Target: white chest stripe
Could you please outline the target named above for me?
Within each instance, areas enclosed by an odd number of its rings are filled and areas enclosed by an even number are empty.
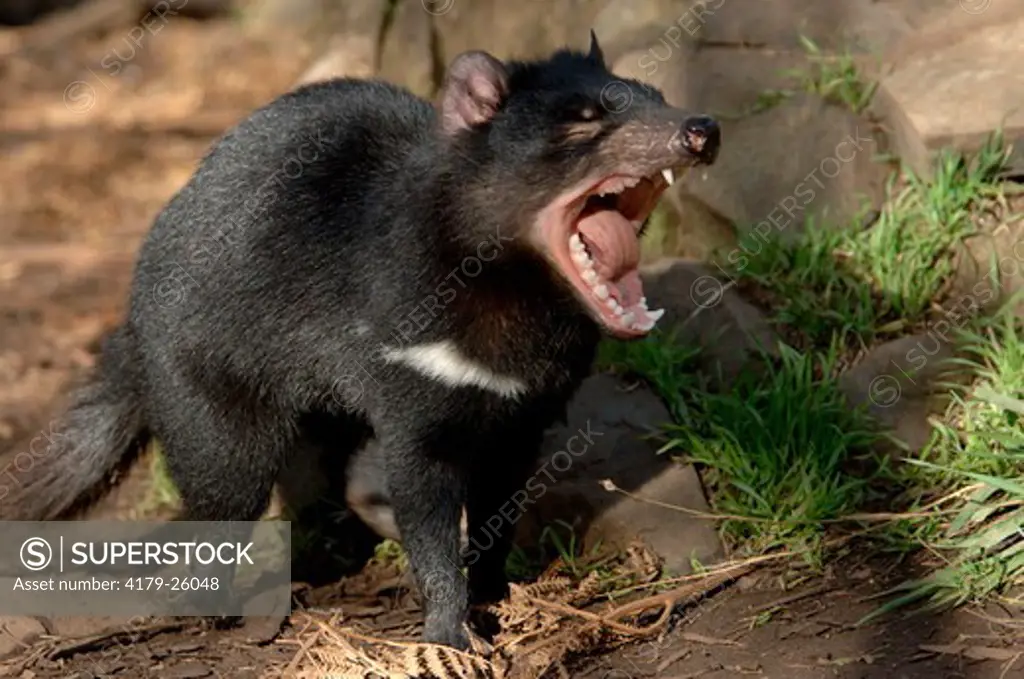
[[[487,367],[463,355],[450,339],[437,342],[398,349],[388,349],[383,354],[384,359],[391,363],[398,363],[406,365],[426,376],[439,381],[448,386],[475,386],[495,393],[503,397],[514,399],[526,392],[527,385],[517,378],[496,374]]]

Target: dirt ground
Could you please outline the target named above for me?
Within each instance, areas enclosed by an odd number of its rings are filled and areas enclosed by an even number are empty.
[[[189,175],[215,136],[254,108],[287,89],[309,62],[304,47],[284,41],[261,43],[243,33],[232,19],[204,22],[175,20],[134,48],[125,41],[128,25],[0,58],[0,418],[0,450],[9,455],[48,427],[67,385],[94,362],[98,339],[116,324],[124,304],[134,253],[154,214]],[[568,676],[600,679],[761,677],[875,679],[1024,677],[1024,616],[1020,609],[962,609],[955,613],[886,621],[856,629],[853,624],[879,602],[865,599],[906,574],[881,560],[864,561],[848,555],[829,575],[802,578],[798,571],[769,568],[751,573],[676,611],[655,641],[627,644],[607,638],[604,653],[570,660]],[[287,622],[256,619],[237,629],[219,631],[203,620],[146,621],[115,636],[100,632],[115,622],[105,619],[50,622],[50,634],[0,668],[0,675],[37,679],[64,677],[261,677],[293,674],[313,642],[324,644],[322,631],[341,624],[329,611],[296,612]],[[419,608],[394,572],[372,571],[316,593],[297,589],[297,601],[344,612],[344,625],[370,633],[415,640]],[[147,490],[144,465],[96,510],[101,515],[130,516]],[[11,50],[25,30],[0,32],[0,50]],[[114,53],[122,66],[114,76],[107,67]]]

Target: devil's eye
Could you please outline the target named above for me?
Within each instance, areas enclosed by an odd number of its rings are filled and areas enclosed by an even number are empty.
[[[570,122],[594,122],[601,118],[602,111],[600,105],[588,97],[582,96],[573,96],[570,100],[566,101],[563,106],[563,113]]]

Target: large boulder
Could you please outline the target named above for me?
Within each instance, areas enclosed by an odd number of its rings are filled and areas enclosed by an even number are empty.
[[[944,147],[966,152],[976,151],[992,132],[1001,129],[1015,149],[1010,159],[1011,170],[1024,174],[1024,70],[1020,66],[1024,61],[1024,6],[1014,0],[988,0],[970,3],[965,1],[962,5],[932,19],[915,38],[886,56],[891,71],[881,82],[874,104],[875,112],[888,123],[895,153],[920,175],[931,176],[935,156]],[[965,11],[971,7],[984,8],[984,12],[972,13]]]
[[[589,44],[589,35],[593,21],[605,4],[606,0],[551,0],[516,2],[505,0],[423,0],[424,5],[431,14],[437,31],[441,58],[446,65],[458,54],[466,50],[485,49],[500,59],[544,57],[557,48],[569,46],[584,50]],[[405,3],[418,4],[417,0],[401,0]]]

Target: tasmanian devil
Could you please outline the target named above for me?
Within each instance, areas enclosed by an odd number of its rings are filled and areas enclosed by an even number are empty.
[[[508,593],[504,567],[512,536],[505,533],[460,576],[459,519],[464,507],[472,535],[527,481],[545,428],[564,415],[566,402],[590,369],[601,332],[627,339],[647,335],[663,312],[647,308],[638,271],[638,235],[676,170],[715,160],[721,137],[715,120],[673,108],[650,86],[611,75],[595,38],[588,53],[562,49],[546,60],[504,63],[482,51],[463,53],[451,63],[435,105],[384,82],[341,79],[298,88],[258,110],[222,137],[156,219],[138,257],[126,321],[106,340],[95,375],[78,392],[50,452],[19,478],[21,492],[8,498],[0,517],[48,520],[66,516],[92,497],[150,436],[159,441],[190,521],[251,521],[261,517],[276,482],[286,499],[305,492],[298,468],[315,458],[333,481],[326,494],[342,499],[345,458],[372,432],[383,450],[390,503],[425,606],[425,640],[465,649],[469,638],[463,624],[471,603],[494,602]]]

